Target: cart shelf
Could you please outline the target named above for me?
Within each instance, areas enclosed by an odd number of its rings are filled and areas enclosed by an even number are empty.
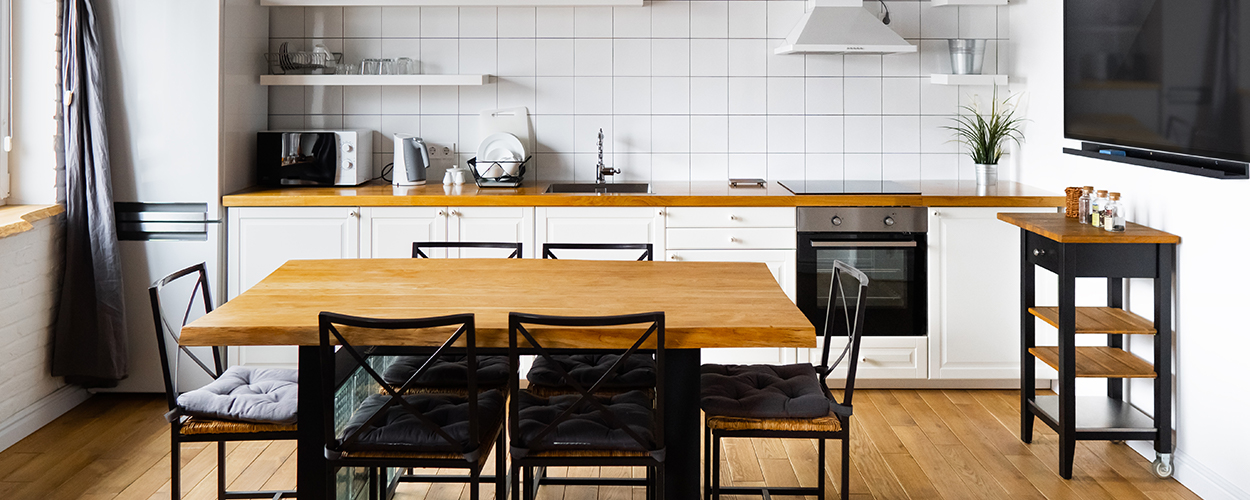
[[[1154,378],[1156,374],[1153,365],[1124,350],[1112,347],[1100,346],[1076,346],[1076,378]],[[1029,352],[1048,365],[1057,370],[1059,363],[1058,348],[1053,346],[1030,347]]]
[[[1076,307],[1076,334],[1145,334],[1152,335],[1157,332],[1152,322],[1138,315],[1120,308],[1108,307]],[[1031,307],[1028,312],[1054,327],[1058,327],[1059,315],[1059,307]]]

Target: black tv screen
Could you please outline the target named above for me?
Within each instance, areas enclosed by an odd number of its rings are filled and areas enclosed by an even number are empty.
[[[1250,93],[1250,3],[1237,0],[1066,0],[1064,8],[1065,136],[1072,139],[1242,162],[1250,161]]]

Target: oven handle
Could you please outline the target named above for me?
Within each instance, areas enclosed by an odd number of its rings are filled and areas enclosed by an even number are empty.
[[[917,242],[913,241],[881,242],[849,241],[813,241],[810,246],[819,248],[822,247],[859,247],[863,248],[884,247],[918,247]]]

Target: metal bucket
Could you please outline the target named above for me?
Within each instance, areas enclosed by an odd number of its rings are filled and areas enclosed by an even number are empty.
[[[998,165],[976,164],[975,168],[976,176],[976,185],[989,187],[996,186],[998,177],[997,175]]]
[[[956,75],[978,75],[982,73],[986,43],[986,39],[948,39],[952,71]]]

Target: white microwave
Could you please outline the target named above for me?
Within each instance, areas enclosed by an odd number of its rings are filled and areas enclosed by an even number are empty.
[[[362,130],[314,130],[310,131],[258,131],[257,142],[257,157],[258,185],[270,187],[289,186],[352,186],[362,184],[372,178],[372,131]]]

